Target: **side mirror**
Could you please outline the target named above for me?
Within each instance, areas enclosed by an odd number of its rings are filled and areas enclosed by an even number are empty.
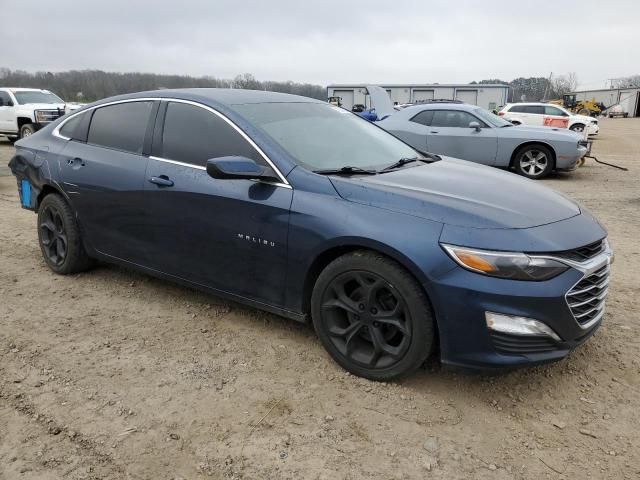
[[[277,177],[271,168],[258,165],[254,160],[245,157],[235,156],[225,156],[211,159],[207,161],[206,169],[208,174],[213,178],[220,179],[254,179],[273,180],[277,181]]]
[[[476,121],[471,121],[468,126],[473,129],[479,132],[481,129],[480,123]]]

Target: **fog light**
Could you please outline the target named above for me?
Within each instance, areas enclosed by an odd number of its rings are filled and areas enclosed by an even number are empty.
[[[548,326],[542,322],[530,318],[500,314],[489,312],[485,312],[486,324],[489,329],[495,331],[513,335],[536,336],[547,336],[559,342],[563,340]]]

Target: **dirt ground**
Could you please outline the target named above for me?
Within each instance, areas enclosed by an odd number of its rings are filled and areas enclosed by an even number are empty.
[[[447,370],[434,361],[408,380],[392,384],[374,383],[346,374],[329,359],[310,327],[110,265],[68,278],[54,275],[46,268],[37,246],[34,213],[20,209],[13,177],[0,177],[0,479],[196,479],[200,478],[291,479],[477,479],[640,479],[640,327],[638,316],[640,302],[640,119],[604,119],[593,151],[600,159],[629,167],[627,172],[589,162],[575,173],[553,176],[544,183],[573,197],[596,214],[608,230],[616,255],[604,324],[594,337],[567,359],[553,365],[490,376]],[[0,143],[0,164],[4,166],[14,150],[6,143]]]

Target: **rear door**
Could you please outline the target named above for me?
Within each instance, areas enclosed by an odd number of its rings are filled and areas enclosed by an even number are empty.
[[[4,91],[0,91],[0,132],[7,133],[12,133],[17,132],[17,125],[14,105],[12,107],[13,102],[8,92]]]
[[[148,159],[145,149],[145,137],[151,133],[151,121],[155,116],[158,103],[151,101],[133,101],[101,107],[70,119],[60,130],[60,134],[69,139],[61,153],[59,164],[64,188],[76,210],[81,227],[89,243],[101,253],[121,259],[142,264],[146,264],[146,253],[141,228],[143,215],[142,202],[145,175]]]
[[[210,177],[205,169],[207,159],[230,155],[250,157],[263,166],[268,164],[263,155],[230,121],[210,108],[190,103],[171,101],[164,102],[159,112],[153,143],[154,156],[150,158],[145,181],[144,216],[147,248],[152,259],[152,268],[206,286],[270,304],[283,304],[287,255],[287,236],[292,190],[288,184],[276,184],[247,180],[221,180]]]
[[[544,126],[544,105],[524,105],[522,119],[523,117],[523,124],[531,125],[536,126]]]
[[[475,116],[468,112],[460,110],[434,110],[427,136],[427,148],[429,152],[441,154],[488,165],[494,165],[497,151],[497,136],[495,130]],[[472,122],[476,122],[482,127],[478,130],[468,126]]]

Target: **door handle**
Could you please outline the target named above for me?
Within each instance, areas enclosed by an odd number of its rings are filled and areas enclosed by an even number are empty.
[[[73,168],[77,168],[85,166],[85,164],[84,160],[78,157],[74,157],[76,158],[68,159],[67,161],[67,165],[72,167]]]
[[[430,131],[430,133],[434,134],[438,134],[440,132],[438,131],[432,131],[434,130]]]
[[[157,177],[153,176],[149,178],[149,182],[163,187],[170,187],[174,185],[174,182],[171,180],[165,175],[161,175]]]

